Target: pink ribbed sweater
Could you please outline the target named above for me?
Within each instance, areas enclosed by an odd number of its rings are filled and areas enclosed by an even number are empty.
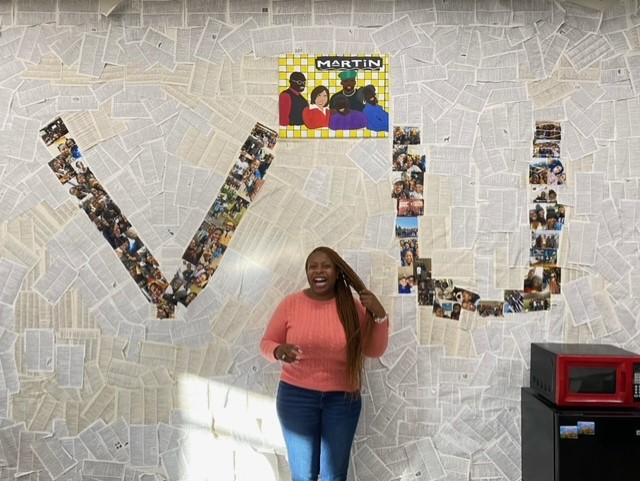
[[[325,301],[313,300],[301,291],[286,297],[277,308],[268,325],[260,345],[261,354],[271,362],[276,362],[274,351],[280,344],[287,343],[298,345],[302,352],[299,364],[283,364],[280,380],[299,387],[325,392],[330,391],[352,391],[358,387],[349,387],[346,382],[346,336],[338,314],[335,298]],[[364,354],[369,357],[379,357],[385,352],[388,340],[388,321],[374,326],[369,348]],[[366,310],[356,298],[355,300],[361,323],[364,327]]]

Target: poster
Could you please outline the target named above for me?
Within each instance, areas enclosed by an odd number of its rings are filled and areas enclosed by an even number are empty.
[[[279,113],[280,137],[296,139],[313,138],[380,138],[389,136],[389,56],[375,54],[334,56],[299,54],[287,54],[279,57]]]

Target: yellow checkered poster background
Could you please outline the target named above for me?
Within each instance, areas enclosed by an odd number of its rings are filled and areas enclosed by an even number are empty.
[[[279,57],[279,93],[289,88],[289,77],[291,73],[296,71],[304,74],[307,80],[305,89],[302,94],[310,102],[309,94],[316,86],[323,85],[327,87],[331,96],[342,89],[341,83],[338,74],[341,70],[315,70],[315,61],[316,57],[337,56],[333,54],[316,55],[300,54],[286,54]],[[367,54],[341,55],[347,57],[381,57],[383,61],[383,68],[379,70],[371,70],[359,69],[356,78],[356,88],[361,88],[370,84],[375,86],[378,103],[385,111],[389,112],[390,101],[389,96],[389,55]],[[331,130],[327,128],[309,129],[303,125],[301,126],[280,126],[279,134],[281,138],[303,139],[308,138],[371,138],[388,137],[388,132],[379,132],[366,129],[350,130]]]

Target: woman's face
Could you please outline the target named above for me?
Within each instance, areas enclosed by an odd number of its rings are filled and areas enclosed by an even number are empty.
[[[328,255],[321,251],[316,251],[308,257],[306,267],[306,272],[307,278],[310,288],[310,297],[317,300],[327,300],[335,297],[335,286],[337,279],[337,269],[335,265]]]
[[[316,96],[315,103],[318,107],[323,107],[327,105],[328,101],[328,96],[327,92],[323,90]]]
[[[212,243],[217,244],[219,241],[222,234],[222,233],[221,229],[214,229],[214,230],[211,235],[211,239]]]

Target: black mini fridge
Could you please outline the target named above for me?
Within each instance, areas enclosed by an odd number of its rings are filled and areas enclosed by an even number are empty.
[[[596,408],[562,408],[546,400],[530,388],[522,388],[521,399],[522,481],[640,481],[640,410],[628,409]]]

